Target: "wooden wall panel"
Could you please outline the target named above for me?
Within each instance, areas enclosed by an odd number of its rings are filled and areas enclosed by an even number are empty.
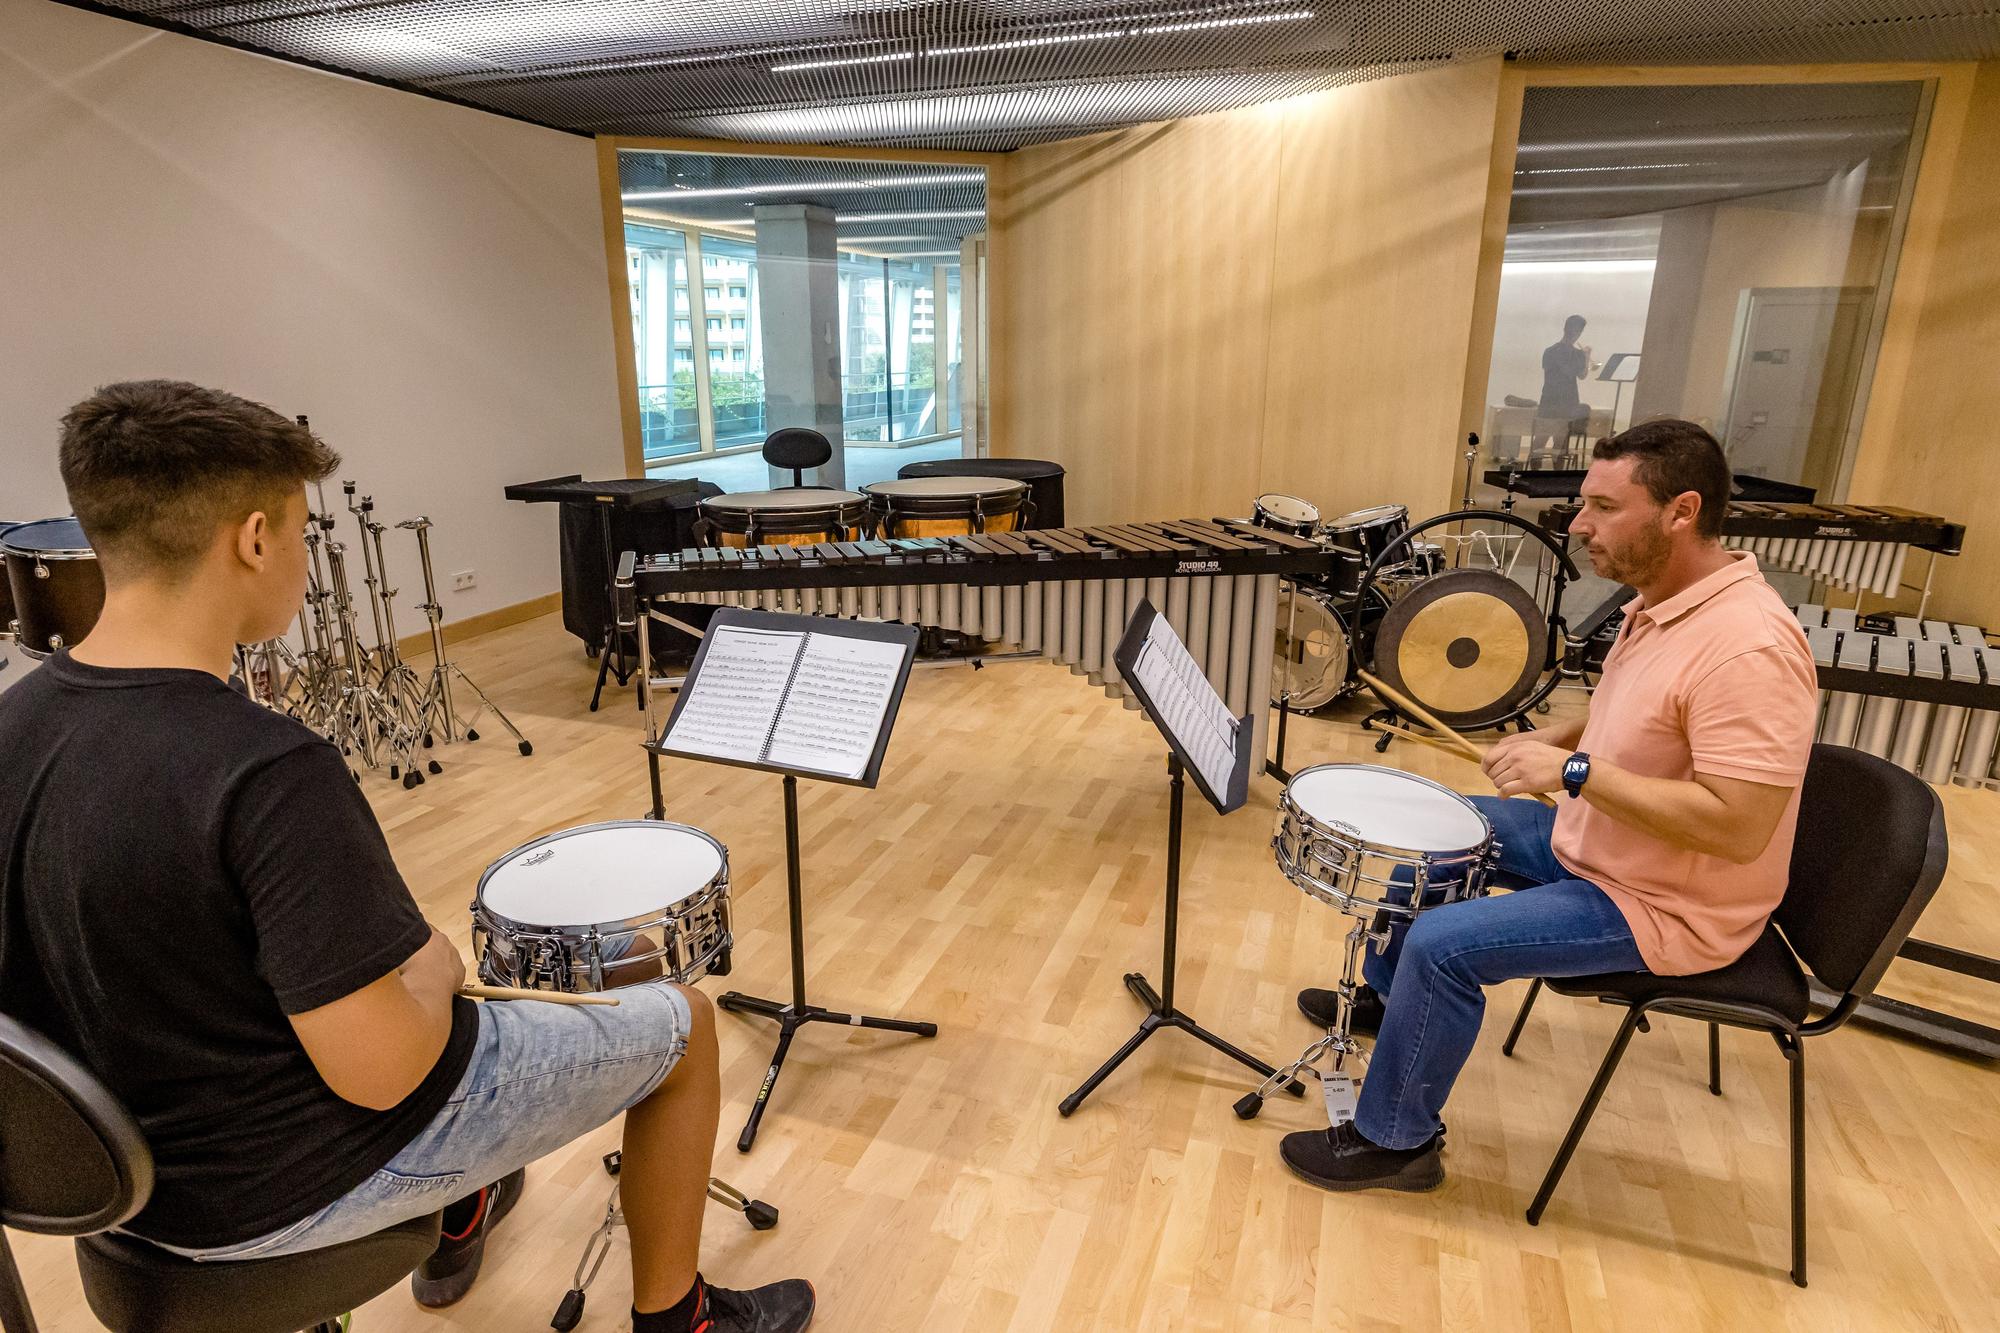
[[[1446,507],[1450,494],[1501,71],[1497,59],[1235,111],[1019,151],[995,167],[990,187],[993,453],[1055,459],[1070,469],[1067,506],[1077,521],[1246,512],[1259,490],[1295,490],[1331,513],[1395,499],[1422,515]]]
[[[1992,170],[2000,132],[2000,61],[1956,69],[1941,79],[1849,495],[1863,502],[1898,504],[1943,514],[1968,526],[1963,555],[1940,561],[1931,614],[2000,629],[2000,451],[1993,439],[2000,419],[2000,375],[1994,368],[2000,345],[2000,174]]]

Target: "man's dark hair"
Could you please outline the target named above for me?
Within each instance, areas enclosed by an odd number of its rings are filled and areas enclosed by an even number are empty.
[[[1631,456],[1636,462],[1632,478],[1646,488],[1656,503],[1664,505],[1686,491],[1696,492],[1701,502],[1696,521],[1697,534],[1711,540],[1720,537],[1732,482],[1724,452],[1713,436],[1700,426],[1682,419],[1660,418],[1634,426],[1619,434],[1599,440],[1592,451],[1595,459],[1613,460]]]
[[[1566,318],[1564,325],[1565,336],[1573,336],[1580,333],[1587,323],[1586,319],[1580,315],[1572,315]]]
[[[135,571],[170,574],[184,570],[207,549],[219,524],[240,521],[256,510],[272,511],[296,486],[330,475],[340,458],[308,429],[264,406],[225,392],[178,381],[150,380],[108,384],[74,407],[63,417],[59,466],[74,512],[96,551]]]

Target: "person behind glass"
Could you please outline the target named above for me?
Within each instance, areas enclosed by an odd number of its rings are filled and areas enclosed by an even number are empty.
[[[661,982],[624,988],[617,1008],[468,1001],[461,955],[420,913],[339,750],[295,720],[261,707],[229,684],[235,646],[284,634],[306,588],[306,483],[330,475],[340,459],[313,434],[261,405],[188,383],[149,381],[105,386],[64,417],[59,462],[71,503],[102,565],[107,595],[95,628],[0,699],[0,1009],[44,1033],[82,1061],[135,1115],[156,1162],[153,1194],[125,1231],[203,1262],[245,1260],[325,1248],[442,1210],[442,1242],[412,1278],[417,1300],[435,1307],[462,1297],[478,1273],[486,1235],[520,1196],[524,1165],[624,1114],[623,1213],[631,1234],[635,1333],[792,1333],[810,1323],[815,1298],[801,1279],[739,1292],[706,1287],[696,1268],[720,1098],[713,1008],[697,990]]]
[[[1566,447],[1569,439],[1587,429],[1589,406],[1581,402],[1578,385],[1595,366],[1591,349],[1577,342],[1588,322],[1581,315],[1571,315],[1565,321],[1562,339],[1544,349],[1542,356],[1543,385],[1537,408],[1531,454],[1547,441],[1557,452]]]
[[[1708,432],[1687,421],[1656,419],[1599,442],[1582,487],[1583,508],[1572,527],[1600,576],[1637,589],[1584,719],[1501,737],[1481,762],[1499,797],[1470,797],[1492,824],[1504,879],[1521,889],[1436,907],[1397,927],[1382,952],[1369,951],[1353,1028],[1376,1037],[1353,1123],[1285,1137],[1282,1159],[1304,1179],[1330,1189],[1426,1190],[1442,1184],[1443,1107],[1480,1030],[1486,987],[1505,980],[1645,970],[1668,976],[1713,970],[1733,962],[1756,940],[1783,894],[1817,706],[1816,670],[1803,631],[1748,552],[1725,550],[1717,541],[1731,482],[1722,451]],[[1321,1027],[1334,1023],[1334,993],[1310,988],[1299,995],[1300,1010]],[[1560,792],[1553,809],[1525,797]]]

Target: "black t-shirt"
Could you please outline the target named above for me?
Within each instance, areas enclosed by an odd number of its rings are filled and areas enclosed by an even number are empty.
[[[456,1000],[452,1035],[432,1072],[399,1106],[378,1112],[341,1100],[319,1076],[285,1017],[330,1003],[393,971],[425,943],[430,931],[394,865],[377,822],[335,748],[295,721],[263,708],[203,671],[95,668],[59,653],[0,700],[0,1009],[47,1035],[93,1070],[137,1118],[156,1160],[155,1192],[127,1229],[166,1243],[202,1249],[249,1240],[305,1217],[359,1185],[417,1135],[448,1099],[470,1061],[479,1021],[472,1001]]]

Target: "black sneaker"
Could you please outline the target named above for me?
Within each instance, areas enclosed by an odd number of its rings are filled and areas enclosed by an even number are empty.
[[[480,1271],[487,1234],[511,1211],[523,1192],[525,1173],[523,1168],[480,1190],[473,1198],[473,1214],[455,1231],[452,1226],[453,1215],[459,1211],[457,1204],[447,1211],[447,1223],[436,1250],[411,1274],[413,1299],[426,1308],[442,1308],[456,1303],[466,1295]]]
[[[1384,1003],[1376,990],[1365,983],[1357,987],[1350,1030],[1355,1035],[1375,1037],[1378,1033],[1385,1014]],[[1332,989],[1306,988],[1299,992],[1297,999],[1299,1011],[1318,1027],[1330,1029],[1335,1023],[1338,1010],[1337,993]]]
[[[1332,1191],[1347,1191],[1380,1188],[1409,1192],[1425,1192],[1441,1186],[1444,1180],[1441,1152],[1443,1134],[1437,1134],[1416,1149],[1400,1150],[1382,1147],[1364,1138],[1350,1121],[1326,1130],[1287,1134],[1281,1142],[1281,1156],[1289,1168],[1304,1180]]]
[[[812,1323],[815,1307],[815,1293],[809,1281],[792,1279],[742,1291],[712,1287],[703,1282],[702,1295],[689,1333],[800,1333]]]

